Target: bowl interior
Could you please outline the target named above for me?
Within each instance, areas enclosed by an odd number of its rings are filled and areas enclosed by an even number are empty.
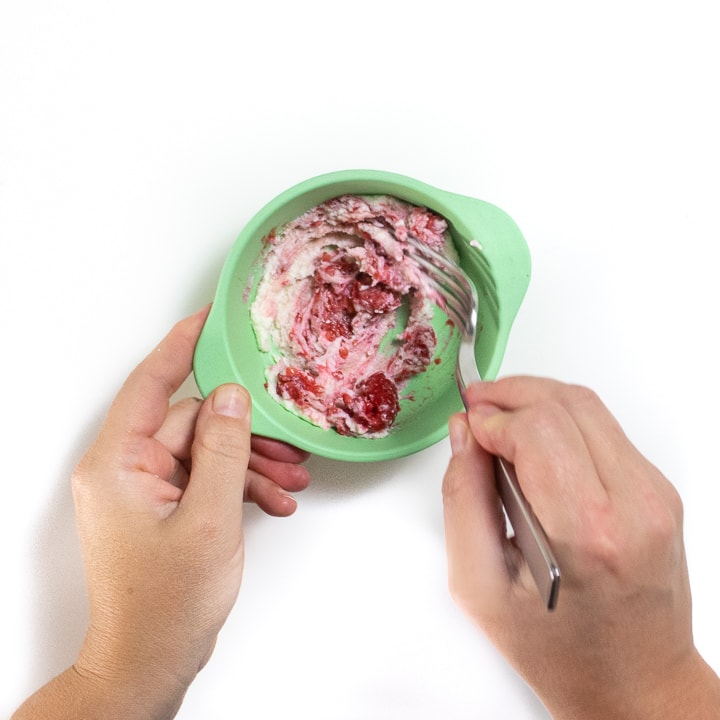
[[[458,337],[438,308],[432,323],[439,338],[436,353],[427,370],[411,380],[401,394],[401,409],[388,437],[375,439],[349,437],[319,428],[284,408],[269,395],[264,386],[266,368],[271,362],[270,355],[258,351],[249,311],[262,270],[263,238],[273,229],[295,218],[324,201],[347,193],[372,195],[387,194],[416,205],[425,206],[446,218],[463,266],[479,286],[479,332],[476,355],[481,373],[487,379],[494,377],[507,341],[509,326],[504,328],[496,279],[488,254],[470,246],[470,242],[477,239],[477,228],[466,222],[467,204],[480,202],[446,193],[405,177],[374,171],[348,171],[311,179],[278,196],[255,215],[240,234],[223,268],[214,303],[196,350],[195,373],[199,389],[205,395],[224,382],[237,382],[246,386],[253,398],[253,432],[285,441],[321,456],[350,461],[384,460],[411,454],[436,442],[446,436],[448,415],[463,408],[454,377]],[[481,242],[484,251],[492,236],[491,232]]]

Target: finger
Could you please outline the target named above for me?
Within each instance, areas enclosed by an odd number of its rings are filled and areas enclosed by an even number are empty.
[[[466,397],[470,404],[492,404],[504,410],[514,410],[533,405],[555,403],[562,405],[589,441],[601,437],[616,450],[618,445],[631,446],[618,422],[596,394],[588,388],[579,385],[569,384],[545,378],[519,376],[505,378],[494,382],[476,383],[468,389]]]
[[[245,500],[256,504],[269,515],[279,517],[286,517],[294,513],[297,508],[297,502],[287,491],[263,474],[250,470],[247,475],[245,490]]]
[[[597,470],[597,476],[608,492],[622,495],[633,488],[628,481],[628,473],[646,474],[648,464],[628,439],[618,422],[594,392],[587,388],[542,378],[528,377],[503,378],[497,382],[474,384],[466,396],[471,404],[490,403],[500,408],[511,410],[534,406],[560,405],[577,427]]]
[[[208,307],[179,322],[161,342],[137,367],[128,378],[112,404],[106,423],[107,431],[111,433],[137,433],[148,437],[153,435],[160,429],[168,411],[169,400],[191,372],[194,349],[208,313]]]
[[[513,411],[501,411],[493,406],[473,405],[468,412],[469,423],[473,434],[481,446],[491,453],[506,459],[514,464],[521,487],[541,523],[550,537],[575,537],[581,531],[586,514],[607,511],[609,499],[579,428],[562,405],[548,402],[545,406],[533,405]]]
[[[263,455],[253,452],[250,458],[249,467],[258,474],[267,477],[272,483],[289,492],[297,492],[305,489],[310,481],[310,474],[306,467],[289,462],[283,462],[271,459]]]
[[[239,385],[228,384],[217,387],[204,402],[198,415],[192,451],[192,470],[188,484],[180,504],[183,509],[189,508],[195,510],[202,518],[226,520],[231,528],[241,522],[245,480],[250,456],[250,433],[251,401],[248,392]]]
[[[520,484],[547,534],[568,582],[581,578],[591,578],[610,567],[616,575],[622,572],[629,548],[648,548],[656,540],[676,533],[682,525],[682,504],[675,488],[629,441],[615,419],[594,393],[584,388],[536,378],[507,378],[501,381],[474,386],[467,398],[473,403],[468,414],[473,433],[485,448],[514,462]],[[651,569],[653,561],[662,556],[662,547],[645,558],[642,569]]]
[[[251,442],[252,451],[249,462],[249,471],[245,491],[245,500],[258,503],[270,515],[287,516],[296,510],[297,502],[286,492],[297,492],[306,488],[310,480],[310,471],[296,463],[303,461],[309,454],[280,441],[253,436]],[[175,470],[168,481],[184,490],[187,483],[187,462],[190,458],[197,417],[202,403],[198,398],[185,398],[170,407],[167,418],[155,436],[177,460]],[[272,458],[265,455],[272,454]]]
[[[508,565],[508,542],[505,535],[505,525],[499,497],[496,490],[492,459],[473,439],[465,415],[460,414],[450,417],[449,428],[453,454],[443,480],[443,500],[446,543],[450,589],[455,601],[472,615],[485,613],[484,605],[492,606],[509,591],[511,572]],[[469,607],[471,603],[478,606]]]
[[[305,461],[310,457],[310,453],[295,447],[287,443],[277,440],[260,436],[252,435],[252,449],[257,453],[281,462],[294,463],[301,463]]]
[[[494,381],[484,381],[471,384],[466,390],[466,401],[471,405],[482,403],[495,405],[503,409],[511,410],[553,397],[557,394],[563,383],[547,378],[528,376],[512,376],[498,379]]]
[[[187,461],[190,457],[196,422],[202,403],[199,398],[189,397],[181,400],[170,407],[163,423],[160,428],[155,434],[155,438],[164,445],[173,456],[179,460]]]

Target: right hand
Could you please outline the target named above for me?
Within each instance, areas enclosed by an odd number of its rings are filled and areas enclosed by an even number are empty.
[[[443,484],[450,588],[454,598],[529,683],[556,718],[577,720],[593,718],[718,718],[720,696],[719,681],[694,648],[691,624],[691,599],[682,534],[682,506],[678,493],[665,477],[637,451],[597,396],[587,389],[535,378],[509,378],[495,382],[476,384],[468,389],[469,412],[451,417],[450,431],[453,454]],[[557,610],[548,614],[517,546],[506,538],[504,520],[495,484],[491,455],[499,455],[514,463],[523,490],[548,535],[563,574]]]

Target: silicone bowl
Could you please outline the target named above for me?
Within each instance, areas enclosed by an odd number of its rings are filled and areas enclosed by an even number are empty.
[[[261,258],[264,237],[274,228],[293,219],[322,202],[344,194],[389,195],[435,211],[446,219],[463,268],[476,281],[479,297],[478,320],[480,328],[475,350],[479,369],[484,379],[496,378],[513,322],[527,289],[530,275],[530,258],[527,246],[514,221],[499,208],[480,200],[439,190],[409,177],[375,170],[347,170],[314,177],[291,187],[262,208],[248,223],[234,244],[222,270],[213,304],[195,352],[194,371],[198,387],[204,397],[220,384],[231,382],[243,384],[253,397],[252,428],[255,434],[278,439],[323,457],[353,462],[386,460],[406,456],[430,446],[446,436],[448,416],[463,408],[453,373],[458,339],[439,309],[433,323],[439,338],[435,361],[407,385],[397,419],[388,436],[376,439],[341,436],[333,430],[320,429],[278,404],[265,390],[265,370],[272,360],[268,354],[259,352],[248,313],[262,269]]]

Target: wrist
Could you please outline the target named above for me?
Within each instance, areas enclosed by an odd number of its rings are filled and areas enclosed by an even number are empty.
[[[187,688],[176,683],[160,681],[157,674],[150,678],[133,677],[126,674],[102,676],[94,675],[77,663],[66,671],[68,688],[72,693],[71,697],[83,699],[83,717],[87,720],[104,720],[109,717],[131,717],[135,720],[170,720],[175,717],[182,703]]]
[[[719,679],[695,649],[684,662],[678,664],[671,672],[661,673],[637,689],[627,707],[627,716],[641,720],[675,720],[679,718],[686,720],[710,720],[717,717],[717,710],[720,705],[720,683]]]
[[[646,716],[649,720],[674,720],[679,717],[688,720],[713,720],[717,715],[720,704],[720,679],[696,650],[692,658],[683,668],[678,669],[676,676],[651,689],[648,696],[648,705],[652,708],[652,712]]]
[[[620,720],[700,720],[715,720],[720,702],[720,679],[694,649],[692,654],[670,672],[658,672],[645,681],[641,681],[636,677],[618,678],[617,683],[614,687],[605,686],[585,693],[581,701],[577,695],[574,700],[556,703],[552,702],[545,703],[555,720],[606,720],[610,717]]]
[[[126,679],[105,678],[92,675],[73,665],[48,683],[29,698],[12,716],[12,720],[35,720],[40,717],[46,720],[74,720],[79,717],[85,720],[106,720],[110,718],[132,718],[136,720],[171,720],[177,714],[185,694],[184,690],[171,692],[166,688],[153,688],[147,684],[128,683]]]
[[[112,709],[114,717],[131,717],[135,720],[168,720],[176,715],[188,688],[195,676],[195,672],[176,672],[169,665],[169,652],[164,659],[161,652],[157,657],[146,656],[136,647],[123,647],[122,643],[105,642],[90,631],[87,635],[78,659],[68,671],[69,680],[77,691],[104,704],[105,709]]]

